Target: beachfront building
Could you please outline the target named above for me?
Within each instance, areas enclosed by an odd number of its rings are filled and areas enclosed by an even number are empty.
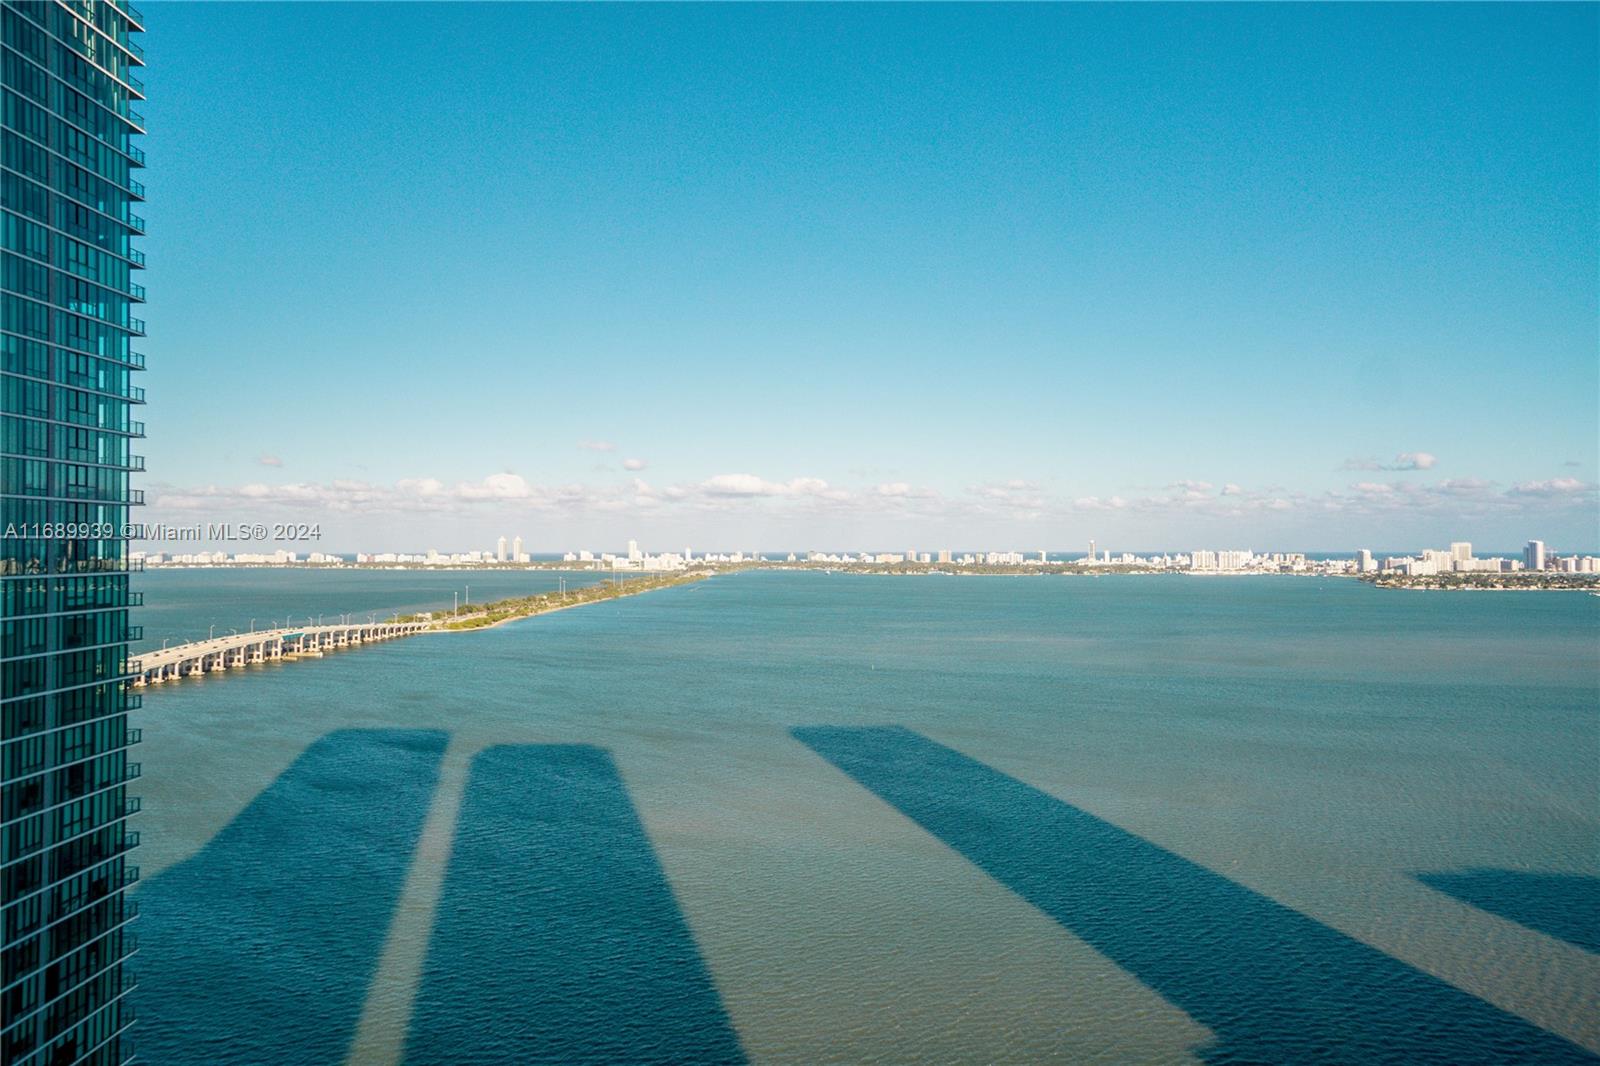
[[[144,358],[138,352],[141,253],[133,245],[145,226],[133,209],[144,193],[133,173],[144,161],[134,141],[144,122],[131,105],[141,99],[139,13],[122,2],[49,3],[3,0],[4,166],[0,238],[4,251],[0,328],[0,523],[22,533],[0,540],[0,717],[0,974],[0,1062],[22,1066],[116,1066],[132,1056],[123,1036],[132,1018],[124,962],[134,948],[126,891],[137,875],[128,854],[138,843],[126,820],[138,807],[127,788],[139,769],[127,756],[138,735],[127,723],[138,698],[128,691],[128,643],[140,636],[129,623],[129,506],[142,502],[128,480],[144,463],[130,448],[144,428],[133,416],[143,393],[131,383]]]

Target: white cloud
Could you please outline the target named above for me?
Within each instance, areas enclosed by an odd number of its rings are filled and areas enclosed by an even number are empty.
[[[1543,497],[1568,497],[1593,492],[1595,487],[1575,478],[1566,477],[1547,480],[1522,482],[1513,486],[1510,491],[1511,495]]]
[[[283,461],[279,456],[268,453],[262,453],[257,460],[260,465],[269,467],[280,468],[283,466]]]
[[[1438,483],[1434,488],[1441,493],[1463,496],[1479,495],[1488,490],[1493,488],[1493,482],[1475,478],[1458,478],[1456,479],[1446,479]]]
[[[647,465],[644,459],[636,458],[628,458],[623,461],[622,465],[623,469],[630,471],[641,471],[645,469]]]
[[[578,442],[577,447],[583,450],[598,452],[614,452],[618,446],[615,443],[607,441],[593,440],[584,440]]]
[[[499,473],[487,477],[477,484],[462,484],[457,486],[456,493],[464,500],[490,499],[501,500],[525,499],[531,496],[530,487],[524,478],[519,475],[511,473]]]
[[[1354,471],[1418,471],[1431,469],[1437,465],[1437,456],[1424,451],[1399,453],[1391,463],[1383,463],[1374,458],[1357,458],[1345,459],[1340,469]]]
[[[715,496],[744,497],[791,495],[795,490],[795,484],[773,482],[751,474],[723,474],[714,476],[702,482],[701,487],[706,493]]]
[[[1128,508],[1128,501],[1120,496],[1112,496],[1105,499],[1095,496],[1077,498],[1072,504],[1077,510],[1094,511],[1121,510]]]

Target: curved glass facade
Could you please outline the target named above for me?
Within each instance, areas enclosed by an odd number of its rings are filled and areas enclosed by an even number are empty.
[[[144,462],[129,449],[144,427],[133,415],[144,396],[131,380],[144,361],[133,345],[145,330],[137,315],[143,255],[133,245],[145,226],[133,209],[144,191],[132,173],[143,165],[138,114],[141,16],[132,6],[102,0],[0,0],[3,23],[3,150],[0,167],[0,526],[0,1062],[10,1066],[115,1065],[132,1058],[129,1040],[133,905],[125,891],[139,876],[129,854],[139,843],[127,820],[139,808],[128,787],[140,771],[129,750],[140,738],[127,721],[139,698],[128,691],[130,624],[128,529],[131,507],[143,501],[129,478]]]

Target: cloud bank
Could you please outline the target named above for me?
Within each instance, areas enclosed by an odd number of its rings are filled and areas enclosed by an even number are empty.
[[[1594,510],[1600,502],[1597,485],[1572,477],[1520,481],[1507,486],[1477,478],[1359,480],[1336,490],[1316,492],[1194,480],[1174,481],[1158,492],[1076,496],[1054,493],[1031,481],[1012,479],[977,484],[953,495],[902,480],[849,488],[812,475],[775,479],[748,472],[722,473],[697,481],[655,485],[637,476],[614,484],[538,484],[514,472],[500,472],[475,481],[447,482],[428,477],[405,478],[388,484],[349,479],[278,484],[153,486],[152,510],[166,513],[222,513],[242,506],[302,513],[319,511],[366,516],[429,514],[460,516],[489,511],[548,516],[552,519],[590,514],[642,515],[668,512],[723,514],[746,512],[916,518],[947,521],[982,517],[1017,524],[1058,523],[1113,514],[1139,519],[1152,530],[1181,529],[1208,520],[1294,514],[1315,522],[1340,516],[1390,520],[1404,516],[1435,516],[1455,523],[1488,516]]]

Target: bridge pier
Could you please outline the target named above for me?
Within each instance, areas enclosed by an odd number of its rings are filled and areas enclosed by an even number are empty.
[[[322,657],[330,650],[348,648],[416,634],[429,628],[427,623],[372,623],[309,627],[297,630],[252,631],[227,638],[214,638],[143,654],[130,663],[130,686],[139,687],[240,668],[255,664],[303,657]]]

